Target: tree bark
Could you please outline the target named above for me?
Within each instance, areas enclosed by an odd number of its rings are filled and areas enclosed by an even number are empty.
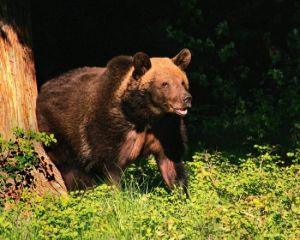
[[[0,132],[4,138],[8,139],[12,137],[12,128],[16,127],[20,127],[26,130],[31,130],[38,131],[36,116],[37,83],[36,81],[35,70],[30,38],[30,1],[8,0],[0,0]],[[54,193],[65,194],[67,191],[63,180],[60,173],[45,152],[41,144],[36,144],[36,150],[40,156],[43,156],[45,169],[43,171],[33,170],[34,179],[35,179],[32,189],[37,192],[42,194],[47,193]],[[54,176],[54,180],[48,180],[46,174],[50,171]]]

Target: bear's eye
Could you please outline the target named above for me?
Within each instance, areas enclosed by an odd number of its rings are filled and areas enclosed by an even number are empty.
[[[162,84],[163,85],[161,86],[165,88],[169,86],[169,83],[167,82],[163,82]]]
[[[185,85],[183,80],[181,83],[182,87],[183,86]]]

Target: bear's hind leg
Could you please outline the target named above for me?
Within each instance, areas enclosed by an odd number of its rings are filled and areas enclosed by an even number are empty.
[[[112,185],[119,186],[120,186],[121,177],[123,173],[123,171],[120,167],[116,165],[109,166],[105,165],[107,166],[104,166],[104,171],[103,171],[107,182]]]
[[[96,185],[97,183],[95,179],[90,175],[75,168],[69,168],[62,171],[61,172],[67,188],[69,191],[83,189],[87,189],[92,187]]]

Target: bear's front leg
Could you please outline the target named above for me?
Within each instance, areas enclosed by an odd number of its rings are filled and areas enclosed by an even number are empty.
[[[165,182],[170,189],[172,189],[176,186],[181,186],[188,197],[187,190],[187,184],[188,184],[186,172],[183,161],[175,162],[171,160],[166,156],[162,156],[164,157],[157,158],[157,164],[163,178]]]

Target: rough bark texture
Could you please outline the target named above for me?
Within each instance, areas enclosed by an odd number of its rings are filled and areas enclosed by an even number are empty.
[[[8,0],[0,0],[0,133],[6,138],[10,138],[12,133],[12,128],[16,127],[20,127],[26,130],[38,130],[37,125],[35,109],[36,107],[37,87],[33,57],[30,45],[30,17],[29,12],[30,9],[28,1]],[[48,167],[51,163],[55,179],[50,181],[47,180],[45,173],[35,170],[33,172],[35,179],[35,190],[41,194],[48,193],[66,193],[66,188],[60,173],[51,161],[44,151],[42,145],[36,145],[36,151],[42,156],[44,156],[44,161]],[[49,169],[44,170],[49,172]]]

